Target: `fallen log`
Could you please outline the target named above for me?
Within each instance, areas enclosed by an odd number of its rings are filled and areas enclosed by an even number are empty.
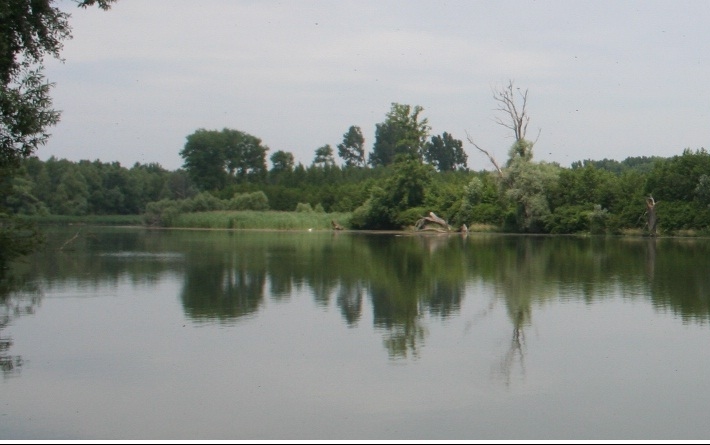
[[[431,211],[428,216],[425,216],[419,219],[415,224],[416,230],[430,230],[444,232],[452,231],[452,229],[445,220],[439,217]]]

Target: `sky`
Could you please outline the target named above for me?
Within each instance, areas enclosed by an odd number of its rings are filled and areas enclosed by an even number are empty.
[[[78,8],[71,0],[59,0],[57,6],[70,13],[73,38],[65,42],[61,62],[47,58],[45,65],[55,108],[62,111],[61,123],[51,129],[51,140],[37,151],[39,159],[97,160],[125,165],[157,163],[170,170],[180,169],[186,137],[198,130],[236,129],[260,138],[269,149],[267,157],[279,150],[293,153],[297,163],[311,165],[316,149],[330,143],[335,153],[350,125],[362,128],[367,153],[373,148],[376,124],[384,122],[393,103],[422,107],[434,136],[446,132],[463,141],[471,170],[491,169],[490,160],[467,141],[467,135],[502,162],[514,140],[511,131],[495,121],[502,117],[493,96],[512,80],[515,90],[528,91],[529,139],[537,139],[533,159],[567,165],[580,160],[623,159],[634,156],[674,156],[710,145],[710,1],[601,0],[583,1],[284,0],[120,0],[108,11]]]

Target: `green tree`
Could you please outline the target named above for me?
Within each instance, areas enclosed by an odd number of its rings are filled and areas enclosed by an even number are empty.
[[[183,166],[193,182],[200,190],[214,190],[223,188],[226,184],[227,180],[227,173],[225,167],[225,157],[224,146],[220,132],[203,129],[199,129],[187,137],[187,141],[180,155],[184,160]]]
[[[287,172],[292,172],[294,168],[294,157],[292,153],[280,150],[273,153],[270,158],[272,165],[271,174],[277,174]]]
[[[419,159],[410,156],[400,155],[391,167],[391,173],[381,186],[373,186],[371,196],[367,203],[357,210],[352,223],[360,228],[373,229],[398,229],[404,226],[411,225],[422,216],[423,210],[419,209],[424,203],[427,189],[432,184],[433,167],[422,163]]]
[[[238,182],[253,181],[259,182],[265,179],[267,171],[266,162],[266,154],[268,147],[263,146],[261,139],[243,132],[235,130],[223,129],[222,134],[224,141],[225,159],[226,167],[230,177],[235,178]]]
[[[422,159],[424,146],[429,135],[430,127],[426,118],[421,119],[420,115],[423,109],[420,105],[413,108],[409,105],[404,105],[396,103],[392,103],[391,109],[384,122],[376,125],[375,143],[369,157],[369,163],[373,166],[387,166],[394,162],[396,155],[406,155],[413,156],[418,159]]]
[[[525,232],[545,232],[545,222],[551,213],[548,200],[549,192],[555,187],[561,168],[555,164],[543,163],[535,163],[527,161],[522,158],[517,158],[512,161],[505,173],[505,196],[513,202],[516,208],[515,216],[518,230]]]
[[[59,213],[66,215],[83,215],[87,213],[88,207],[88,199],[89,193],[85,178],[75,169],[70,169],[63,175],[55,196],[58,199]],[[121,192],[115,188],[110,190],[120,195],[119,201],[123,199]]]
[[[266,164],[266,154],[268,147],[263,146],[259,138],[240,131],[225,128],[221,131],[199,129],[187,137],[187,141],[180,155],[184,160],[184,167],[197,187],[202,190],[217,190],[222,189],[231,182],[261,181],[265,179],[267,171]]]
[[[49,94],[52,84],[45,81],[42,64],[46,54],[58,59],[63,46],[63,41],[71,37],[71,28],[68,21],[70,14],[61,11],[53,4],[53,0],[0,0],[0,167],[17,166],[20,160],[29,156],[40,146],[46,143],[49,136],[48,129],[59,121],[60,113],[52,108],[52,101]],[[81,8],[96,4],[103,9],[109,9],[114,0],[85,0],[77,2]]]
[[[344,162],[346,167],[365,167],[365,161],[364,139],[360,127],[355,126],[351,126],[347,132],[343,136],[343,142],[337,146],[339,156]]]
[[[335,165],[335,159],[334,161],[333,151],[332,147],[328,144],[323,146],[316,149],[313,164],[313,166],[324,167],[331,167]]]
[[[703,174],[699,177],[697,185],[694,191],[697,198],[701,204],[706,206],[710,206],[710,176],[707,174]]]
[[[461,170],[467,170],[467,155],[463,149],[463,142],[454,138],[449,133],[445,132],[440,136],[433,136],[430,142],[427,142],[424,149],[424,157],[426,161],[434,166],[439,172]]]
[[[63,41],[71,37],[71,30],[68,20],[70,16],[53,5],[53,0],[0,0],[0,176],[3,183],[10,184],[10,180],[16,173],[21,161],[32,155],[49,137],[48,129],[59,121],[60,113],[52,108],[50,92],[52,84],[45,80],[42,63],[46,54],[59,59]],[[40,241],[36,230],[14,220],[5,205],[7,199],[0,199],[0,263],[4,264],[12,258],[29,252]],[[77,2],[80,7],[87,7],[96,4],[103,9],[109,9],[114,0],[81,0]],[[3,187],[3,198],[13,191],[10,185]]]

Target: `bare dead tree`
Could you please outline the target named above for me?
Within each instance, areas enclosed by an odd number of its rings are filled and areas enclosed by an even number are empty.
[[[518,88],[514,88],[514,82],[510,80],[507,86],[498,90],[494,90],[493,98],[499,104],[495,111],[503,113],[504,117],[495,117],[494,121],[498,124],[513,131],[515,139],[515,146],[517,150],[525,150],[525,153],[518,153],[523,157],[530,158],[532,149],[540,136],[540,129],[534,142],[525,140],[530,119],[527,110],[528,89],[522,91]],[[487,156],[500,176],[502,176],[502,171],[499,164],[493,156],[486,150],[482,148],[473,140],[471,136],[467,132],[467,139],[473,146]]]
[[[499,117],[494,118],[496,123],[513,131],[516,142],[525,138],[530,118],[526,113],[528,90],[522,91],[517,88],[522,103],[516,105],[515,95],[513,89],[513,83],[511,79],[504,89],[494,91],[494,99],[500,104],[496,110],[501,112],[507,116],[505,120]]]
[[[649,232],[651,236],[657,236],[657,224],[656,205],[661,201],[655,201],[653,197],[651,196],[646,198],[646,207],[647,225]]]

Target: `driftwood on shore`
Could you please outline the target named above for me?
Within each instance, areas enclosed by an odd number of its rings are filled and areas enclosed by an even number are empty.
[[[464,223],[459,230],[456,230],[449,225],[444,219],[431,212],[428,215],[421,218],[415,223],[415,231],[430,231],[443,233],[460,232],[464,234],[468,234],[468,227]]]
[[[441,218],[432,212],[430,212],[428,216],[425,216],[419,219],[415,224],[415,229],[421,231],[451,232],[453,230],[444,219]]]

